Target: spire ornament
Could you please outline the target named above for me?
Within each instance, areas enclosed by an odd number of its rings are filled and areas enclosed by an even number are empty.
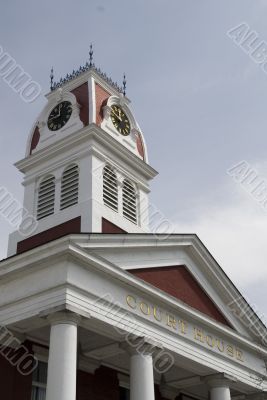
[[[52,66],[50,76],[50,87],[51,91],[53,90],[54,82],[54,70]]]
[[[51,91],[53,91],[64,85],[84,73],[88,71],[93,71],[98,75],[105,81],[110,85],[117,91],[122,94],[126,95],[126,77],[124,73],[124,87],[121,87],[104,73],[101,69],[96,67],[93,61],[93,57],[94,53],[93,49],[93,45],[91,43],[90,47],[89,56],[89,60],[86,62],[84,66],[80,66],[77,70],[73,70],[72,73],[66,75],[65,78],[60,78],[58,82],[54,82],[54,72],[52,67],[51,72],[50,78],[51,80]]]
[[[126,75],[124,72],[123,81],[123,95],[126,96],[126,87],[127,83],[126,79]]]
[[[90,60],[89,58],[90,62],[89,66],[92,67],[93,65],[93,56],[94,52],[93,51],[93,47],[91,43],[90,47],[90,51],[89,52]]]

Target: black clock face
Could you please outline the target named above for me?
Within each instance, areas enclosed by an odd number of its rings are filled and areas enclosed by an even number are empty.
[[[118,106],[116,105],[112,105],[111,108],[111,119],[114,126],[117,130],[118,132],[124,136],[125,136],[129,135],[131,130],[130,126],[130,122],[124,111]]]
[[[54,131],[56,131],[62,128],[69,120],[71,116],[72,112],[72,106],[70,102],[68,101],[63,101],[54,108],[51,112],[48,118],[48,122],[47,123],[49,130]]]

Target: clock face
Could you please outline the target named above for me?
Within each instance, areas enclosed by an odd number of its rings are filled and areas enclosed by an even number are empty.
[[[117,130],[118,132],[124,136],[125,136],[129,135],[131,130],[130,123],[130,122],[124,111],[118,106],[116,105],[112,105],[111,108],[111,119],[114,126]]]
[[[70,102],[68,101],[63,101],[55,107],[54,108],[51,112],[48,118],[47,127],[48,125],[49,130],[54,131],[56,131],[62,128],[69,120],[71,116],[72,112],[72,106]]]

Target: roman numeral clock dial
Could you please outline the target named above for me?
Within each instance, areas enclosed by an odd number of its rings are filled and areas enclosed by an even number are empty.
[[[49,130],[54,131],[56,131],[62,128],[62,127],[66,125],[70,118],[72,113],[72,104],[68,101],[63,101],[55,107],[53,109],[50,114],[48,118],[47,127],[48,125]]]
[[[125,113],[120,107],[116,105],[112,105],[111,108],[111,120],[114,126],[120,134],[124,136],[128,136],[129,135],[131,130],[130,123],[129,119]]]

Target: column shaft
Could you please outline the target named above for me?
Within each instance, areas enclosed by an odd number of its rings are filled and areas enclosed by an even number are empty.
[[[75,400],[76,396],[77,353],[77,326],[73,321],[69,322],[56,322],[51,326],[49,355],[48,368],[48,376],[46,400]]]
[[[153,360],[151,355],[135,354],[131,356],[130,379],[130,400],[154,400],[155,396],[154,395],[154,387],[153,364]]]
[[[229,387],[214,387],[210,389],[210,400],[231,400],[231,396]]]

